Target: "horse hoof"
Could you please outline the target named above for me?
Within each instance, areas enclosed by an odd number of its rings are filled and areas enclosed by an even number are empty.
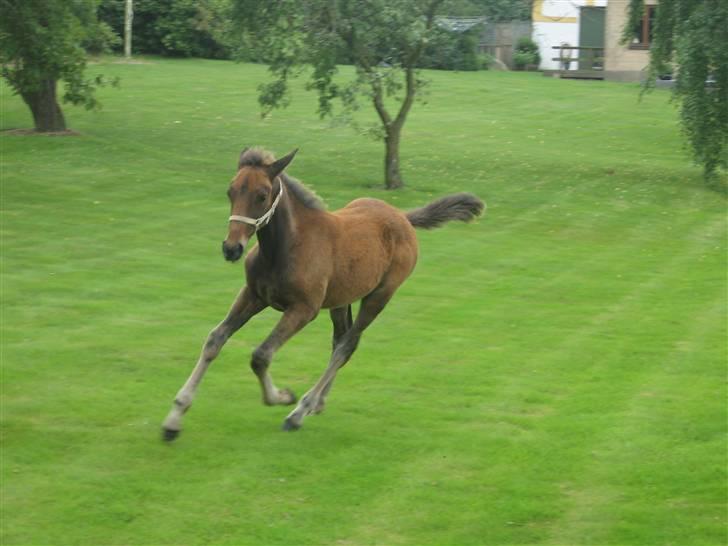
[[[282,430],[285,431],[295,431],[301,428],[301,424],[299,424],[295,423],[292,419],[288,418],[286,418],[282,426]]]
[[[292,390],[286,388],[280,390],[280,394],[283,400],[282,405],[291,405],[296,404],[298,400],[296,396]]]
[[[175,430],[166,428],[162,428],[162,439],[166,442],[171,442],[175,440],[179,435],[180,434],[180,430]]]

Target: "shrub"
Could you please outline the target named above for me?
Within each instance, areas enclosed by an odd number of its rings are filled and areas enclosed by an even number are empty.
[[[517,51],[513,55],[513,61],[514,65],[517,70],[524,70],[527,66],[536,64],[535,62],[536,58],[533,53],[529,52]]]
[[[493,63],[494,59],[491,55],[484,53],[477,53],[477,59],[479,70],[488,70],[491,64]]]
[[[523,37],[518,40],[513,57],[513,61],[516,68],[520,70],[524,69],[530,65],[539,66],[541,59],[537,44],[529,37]]]
[[[475,27],[463,32],[454,32],[439,28],[435,28],[419,64],[419,68],[431,68],[445,70],[451,70],[474,71],[487,68],[482,55],[478,51],[480,27]]]

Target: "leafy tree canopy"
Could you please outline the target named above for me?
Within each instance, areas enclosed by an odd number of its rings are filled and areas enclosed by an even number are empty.
[[[530,20],[531,16],[532,0],[448,0],[441,10],[443,14],[458,16],[486,16],[490,22],[504,22],[516,20]]]
[[[37,129],[43,131],[60,131],[65,129],[65,121],[56,99],[56,86],[59,81],[65,82],[64,103],[81,104],[90,109],[99,106],[94,94],[97,86],[104,83],[101,77],[89,79],[84,76],[87,54],[83,46],[86,41],[103,33],[96,18],[97,0],[0,0],[0,10],[4,14],[0,19],[0,62],[2,66],[2,74],[15,92],[20,95],[32,111]]]
[[[319,113],[323,116],[331,113],[334,99],[340,99],[349,110],[357,108],[357,97],[363,96],[372,103],[381,123],[376,132],[386,142],[385,177],[387,187],[394,188],[403,184],[399,171],[399,145],[401,130],[418,92],[424,83],[416,74],[417,63],[433,30],[436,12],[444,0],[337,0],[234,0],[234,15],[247,32],[250,45],[254,44],[270,67],[275,77],[273,82],[262,87],[260,101],[265,110],[285,105],[288,99],[288,78],[298,73],[303,65],[312,67],[309,87],[317,91],[319,99]],[[335,81],[337,66],[343,60],[349,60],[356,67],[356,77],[348,82]]]
[[[133,33],[133,49],[135,53],[156,54],[175,56],[217,58],[229,58],[230,53],[227,46],[225,33],[228,31],[229,21],[230,0],[134,0]],[[124,22],[125,0],[100,0],[99,17],[106,22],[119,34],[123,34]]]

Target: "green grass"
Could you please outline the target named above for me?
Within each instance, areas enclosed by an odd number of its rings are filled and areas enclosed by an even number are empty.
[[[428,102],[416,106],[404,130],[402,157],[408,188],[394,193],[381,190],[383,146],[315,117],[315,97],[299,88],[289,109],[260,120],[255,87],[267,78],[264,67],[223,62],[151,60],[148,64],[103,63],[90,69],[123,78],[121,90],[102,90],[103,111],[65,110],[76,137],[2,136],[2,544],[144,544],[721,545],[726,543],[726,221],[724,196],[704,187],[700,169],[690,165],[667,93],[656,92],[639,103],[637,85],[547,79],[530,73],[433,73]],[[250,352],[270,332],[278,314],[267,310],[233,338],[207,375],[178,442],[168,446],[159,441],[159,427],[176,392],[190,372],[207,331],[221,319],[243,281],[241,266],[224,263],[219,248],[229,214],[225,191],[243,145],[261,144],[280,154],[302,148],[289,171],[315,189],[333,209],[366,194],[408,209],[453,191],[473,191],[489,203],[482,221],[419,233],[421,256],[416,271],[365,335],[355,356],[338,378],[324,415],[309,418],[298,434],[278,430],[288,408],[265,408],[248,363]],[[277,354],[272,369],[278,384],[303,393],[322,372],[328,357],[330,323],[324,313]],[[31,118],[20,100],[2,86],[2,128],[29,127]]]

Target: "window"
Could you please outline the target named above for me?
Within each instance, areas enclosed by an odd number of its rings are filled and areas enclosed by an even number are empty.
[[[642,18],[635,27],[633,32],[634,36],[629,48],[636,49],[649,49],[652,40],[655,16],[657,5],[646,5],[644,14]]]

